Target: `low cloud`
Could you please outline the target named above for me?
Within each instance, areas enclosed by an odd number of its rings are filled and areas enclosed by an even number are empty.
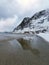
[[[18,18],[17,16],[13,16],[13,17],[6,19],[1,19],[0,22],[0,31],[2,31],[2,32],[6,30],[7,31],[12,31],[14,27],[15,27],[17,23],[16,20],[17,22]],[[15,25],[15,26],[14,26],[14,25]]]

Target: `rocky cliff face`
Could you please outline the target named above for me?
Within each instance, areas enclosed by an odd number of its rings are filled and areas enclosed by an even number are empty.
[[[44,32],[48,31],[49,33],[49,9],[45,10],[43,10],[34,14],[31,18],[27,17],[24,18],[20,25],[13,30],[14,32],[18,33],[22,32],[20,33],[29,32],[34,32],[39,33],[40,32]]]

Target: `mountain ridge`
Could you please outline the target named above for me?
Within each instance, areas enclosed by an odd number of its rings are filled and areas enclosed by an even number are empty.
[[[28,32],[33,31],[39,31],[37,30],[44,31],[42,30],[46,31],[47,31],[47,30],[49,27],[49,9],[45,10],[43,10],[35,13],[32,17],[25,17],[21,23],[19,23],[21,24],[17,26],[13,31],[17,33],[21,32],[22,33],[27,32],[25,31],[30,31]],[[44,25],[45,25],[45,26],[44,27]]]

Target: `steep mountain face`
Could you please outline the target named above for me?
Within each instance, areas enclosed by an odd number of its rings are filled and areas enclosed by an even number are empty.
[[[17,30],[21,29],[21,30],[25,27],[27,27],[28,22],[29,24],[29,20],[30,18],[29,17],[25,17],[21,23],[18,27],[14,29],[14,31]]]
[[[49,32],[49,9],[45,10],[43,10],[34,14],[31,18],[27,17],[25,17],[19,26],[13,30],[14,32],[18,33],[22,32],[20,33],[29,32],[37,32],[35,33],[43,32],[47,32],[45,31]]]

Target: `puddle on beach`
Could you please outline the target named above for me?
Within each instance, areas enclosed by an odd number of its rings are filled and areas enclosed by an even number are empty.
[[[7,40],[3,41],[0,41],[0,65],[49,65],[49,47],[48,43],[43,40],[42,38],[36,37],[35,39],[35,37],[32,39],[26,39],[22,38],[16,39],[16,38],[12,40],[11,39],[6,41]]]

